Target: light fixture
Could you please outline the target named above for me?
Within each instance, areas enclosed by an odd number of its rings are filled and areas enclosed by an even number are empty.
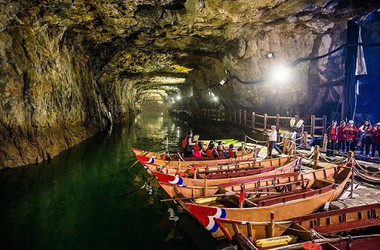
[[[215,102],[218,102],[218,97],[216,96],[214,96],[213,99]]]
[[[177,95],[176,98],[177,101],[181,100],[181,96],[179,95]]]
[[[280,82],[284,82],[289,80],[290,76],[290,69],[286,67],[282,66],[279,66],[279,67],[274,70],[273,69],[272,75],[273,79]]]
[[[223,78],[219,83],[221,84],[219,85],[224,85],[225,81]]]
[[[271,52],[270,51],[267,55],[268,60],[269,59],[273,59],[274,58],[274,54]]]

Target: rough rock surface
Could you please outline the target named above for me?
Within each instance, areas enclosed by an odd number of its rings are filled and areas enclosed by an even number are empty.
[[[315,91],[314,86],[343,81],[343,58],[340,52],[320,61],[299,65],[293,75],[292,84],[282,85],[275,81],[256,85],[244,85],[237,82],[233,76],[243,80],[257,79],[265,75],[278,64],[291,61],[297,58],[326,53],[345,41],[346,23],[349,18],[365,14],[379,7],[378,1],[302,0],[239,0],[235,1],[215,0],[102,0],[24,0],[18,1],[0,0],[0,167],[15,167],[48,159],[112,124],[123,119],[128,119],[141,102],[154,100],[171,101],[174,94],[180,91],[195,105],[203,106],[210,105],[209,96],[211,91],[220,98],[220,104],[225,106],[247,107],[259,110],[264,108],[278,112],[313,112],[328,102],[335,102],[339,100],[340,87],[330,87]],[[270,51],[276,56],[272,60],[267,57]]]

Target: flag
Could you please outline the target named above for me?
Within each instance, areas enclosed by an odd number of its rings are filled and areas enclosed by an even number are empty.
[[[239,203],[242,203],[244,201],[245,195],[245,188],[243,183],[241,186],[241,191],[239,197]]]

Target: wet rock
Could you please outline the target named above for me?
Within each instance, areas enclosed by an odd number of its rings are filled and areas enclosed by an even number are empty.
[[[19,1],[1,0],[0,8],[0,167],[14,167],[49,159],[116,122],[129,118],[141,103],[149,99],[170,103],[175,93],[183,92],[185,106],[206,107],[216,104],[209,101],[209,87],[220,99],[220,106],[254,108],[258,112],[264,109],[269,113],[290,111],[308,113],[313,112],[324,105],[326,100],[324,91],[316,91],[310,86],[326,84],[333,79],[338,82],[344,75],[341,53],[336,53],[327,60],[299,65],[290,85],[281,85],[275,81],[270,81],[266,84],[250,85],[241,84],[237,79],[251,81],[265,76],[278,64],[314,54],[325,53],[339,45],[346,35],[346,20],[365,14],[378,8],[380,4],[341,3],[336,1],[319,1],[315,4],[308,1],[225,1],[220,0],[156,1],[120,1],[86,0]],[[336,103],[336,95],[329,95],[327,101]],[[269,61],[267,52],[272,52],[275,57]],[[335,87],[336,94],[342,89]],[[181,78],[187,79],[179,84]]]

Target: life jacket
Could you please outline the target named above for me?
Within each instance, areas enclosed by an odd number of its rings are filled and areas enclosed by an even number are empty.
[[[214,149],[210,148],[208,148],[206,152],[206,155],[209,157],[213,157],[213,153]]]
[[[185,149],[185,148],[188,143],[188,136],[185,136],[182,140],[181,145],[182,143],[182,148]]]
[[[233,149],[229,149],[228,151],[229,155],[231,158],[234,157],[235,157]]]
[[[330,131],[330,135],[329,135],[331,140],[337,140],[337,129],[338,131],[337,127],[331,127]]]
[[[344,126],[340,125],[339,127],[338,125],[338,141],[345,141],[346,139],[346,135],[344,131],[344,130],[346,126]]]

